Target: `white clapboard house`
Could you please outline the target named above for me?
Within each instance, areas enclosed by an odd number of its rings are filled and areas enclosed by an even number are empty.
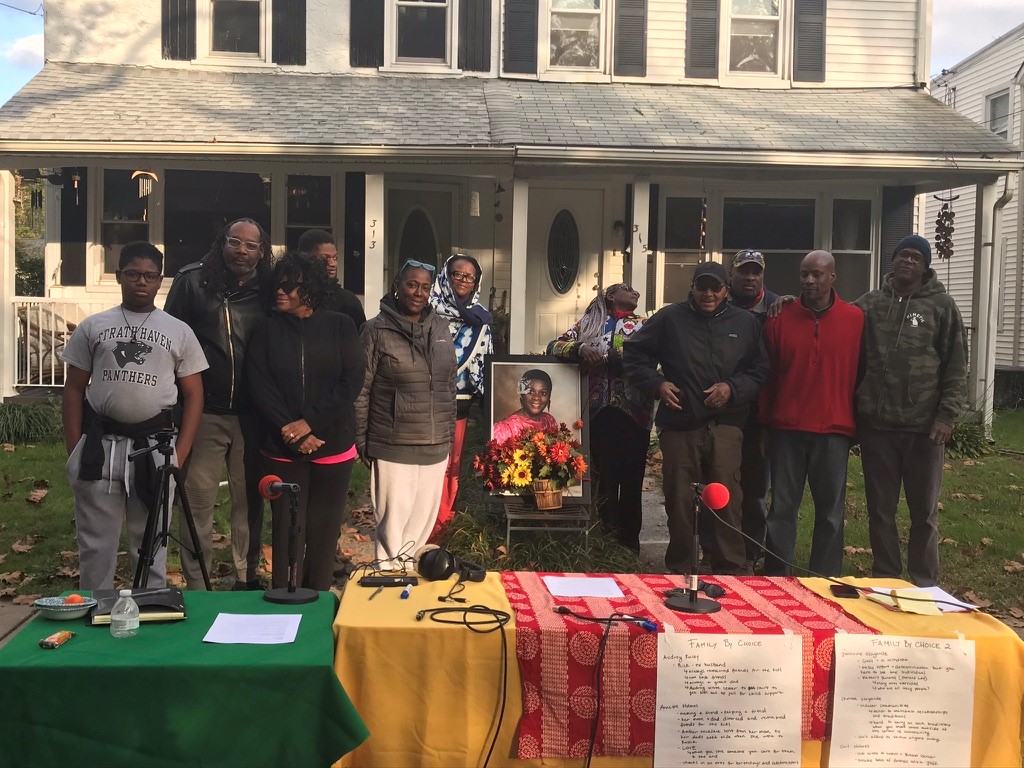
[[[778,292],[796,289],[798,259],[815,247],[837,254],[841,295],[852,299],[880,280],[896,240],[915,228],[915,195],[964,186],[977,187],[986,201],[999,196],[999,178],[1020,166],[1013,144],[933,98],[927,91],[932,0],[46,0],[45,68],[0,111],[0,169],[47,168],[46,299],[25,302],[12,295],[11,175],[0,181],[0,250],[3,267],[0,385],[7,396],[21,386],[61,381],[53,351],[70,321],[117,300],[113,271],[121,244],[144,236],[165,249],[168,274],[203,255],[223,222],[245,214],[263,222],[282,251],[310,225],[332,230],[344,255],[343,282],[363,297],[370,316],[404,258],[440,262],[455,249],[480,259],[495,309],[507,311],[507,344],[512,353],[540,350],[579,316],[599,286],[625,278],[637,288],[648,311],[684,297],[695,263],[755,247],[768,257],[768,284]],[[986,208],[975,223],[978,234],[989,230],[994,211]],[[973,344],[985,344],[984,329],[975,328]]]
[[[940,278],[954,295],[968,323],[975,328],[982,324],[992,329],[993,340],[988,365],[994,365],[997,395],[1014,404],[1024,395],[1024,265],[1024,196],[1014,175],[1003,176],[995,186],[979,190],[974,186],[953,185],[948,189],[922,194],[920,230],[933,235],[940,210],[946,204],[954,215],[953,256],[935,267]],[[960,113],[1021,148],[1024,142],[1024,23],[936,77],[932,83],[932,94]],[[997,213],[984,230],[978,228],[976,216],[979,206]]]

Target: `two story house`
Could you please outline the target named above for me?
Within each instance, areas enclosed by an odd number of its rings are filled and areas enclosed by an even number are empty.
[[[878,282],[897,239],[914,229],[914,195],[968,184],[992,191],[1000,175],[1019,168],[1018,151],[1008,142],[927,94],[932,0],[408,0],[46,0],[44,69],[0,110],[0,169],[47,168],[47,299],[62,320],[115,303],[114,270],[121,244],[146,237],[166,251],[168,275],[204,254],[223,222],[245,215],[263,222],[282,251],[307,227],[329,228],[338,238],[344,284],[363,296],[369,316],[406,257],[440,263],[454,250],[470,253],[483,264],[496,308],[507,308],[507,344],[512,353],[541,350],[580,315],[598,287],[625,278],[641,292],[641,308],[651,310],[685,297],[695,264],[753,247],[766,253],[768,285],[778,292],[796,291],[798,262],[809,249],[826,248],[838,257],[840,295],[853,299]],[[5,275],[11,274],[10,194],[2,193],[0,233]],[[0,364],[4,394],[13,391],[11,332],[5,331]],[[10,285],[0,299],[11,307]]]

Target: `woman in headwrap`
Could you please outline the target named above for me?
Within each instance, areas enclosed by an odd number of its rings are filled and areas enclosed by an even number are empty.
[[[622,367],[622,346],[626,339],[641,328],[644,319],[635,313],[639,296],[629,285],[620,283],[611,286],[591,302],[582,318],[560,337],[549,344],[547,354],[578,361],[589,372],[590,448],[600,512],[604,524],[625,546],[639,553],[639,535],[642,524],[641,496],[647,451],[649,446],[653,403],[643,398],[629,385]]]
[[[484,392],[483,377],[485,356],[493,353],[491,326],[493,317],[479,302],[482,270],[476,259],[464,254],[454,254],[447,261],[434,282],[429,300],[437,316],[447,320],[453,340],[457,361],[457,409],[454,439],[446,470],[438,517],[431,535],[431,542],[439,536],[452,518],[459,485],[461,457],[470,407]]]
[[[518,384],[518,391],[521,408],[493,426],[492,438],[500,444],[506,443],[520,436],[524,431],[531,430],[557,431],[559,427],[558,422],[549,412],[552,390],[552,381],[548,373],[540,369],[530,369],[523,374]]]

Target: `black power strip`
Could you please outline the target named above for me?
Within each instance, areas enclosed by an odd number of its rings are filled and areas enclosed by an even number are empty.
[[[410,585],[418,585],[419,581],[417,577],[413,576],[364,576],[359,579],[358,584],[364,587],[398,587]]]

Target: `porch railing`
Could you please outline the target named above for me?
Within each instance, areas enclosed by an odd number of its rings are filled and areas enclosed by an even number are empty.
[[[30,297],[15,297],[12,308],[16,333],[14,371],[14,387],[45,387],[64,386],[66,367],[60,356],[65,345],[79,322],[89,315],[108,307],[105,302],[87,302]]]

